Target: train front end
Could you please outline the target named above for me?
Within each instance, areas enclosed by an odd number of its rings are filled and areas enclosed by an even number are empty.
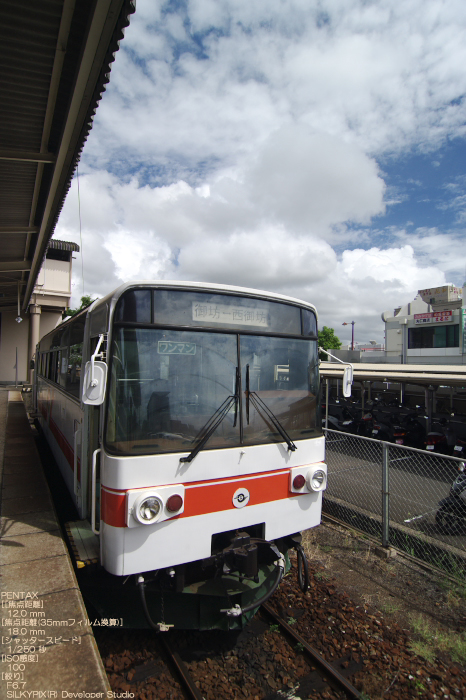
[[[95,530],[99,532],[102,572],[100,578],[101,607],[117,605],[123,596],[132,600],[122,622],[133,626],[233,629],[242,627],[264,599],[271,595],[289,565],[287,551],[295,547],[302,557],[299,532],[320,524],[322,499],[327,477],[319,411],[319,388],[316,315],[313,307],[291,299],[226,287],[141,285],[121,288],[109,308],[110,326],[106,358],[108,369],[100,448],[94,452],[91,508]],[[90,362],[82,391],[92,394]]]

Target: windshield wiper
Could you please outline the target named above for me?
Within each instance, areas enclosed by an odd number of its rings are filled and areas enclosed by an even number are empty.
[[[248,397],[258,413],[265,420],[264,416],[261,413],[260,409],[262,409],[267,416],[267,417],[287,444],[290,451],[295,451],[297,447],[290,437],[277,417],[258,395],[255,391],[248,391]]]
[[[199,440],[197,445],[187,457],[179,458],[182,463],[191,462],[202,449],[226,416],[234,402],[235,405],[235,413],[233,427],[235,427],[237,423],[238,406],[239,398],[238,392],[239,388],[239,372],[237,367],[236,373],[235,394],[228,396],[225,400],[214,413],[200,431],[195,439]]]
[[[263,401],[256,392],[250,391],[249,370],[249,363],[246,367],[246,414],[247,424],[249,424],[249,402],[252,403],[259,415],[265,420],[260,409],[264,412],[269,420],[287,444],[290,451],[295,451],[297,447],[288,434],[279,420],[267,405]]]

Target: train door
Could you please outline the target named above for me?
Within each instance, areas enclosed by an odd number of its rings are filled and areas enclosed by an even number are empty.
[[[83,493],[85,482],[86,502],[86,516],[93,525],[94,532],[97,534],[99,530],[100,514],[100,472],[103,419],[103,404],[94,405],[86,403],[85,407],[83,431],[85,432],[86,452],[87,457],[83,471]],[[99,358],[105,359],[106,340],[103,335],[90,338],[90,356],[96,357],[96,352]]]

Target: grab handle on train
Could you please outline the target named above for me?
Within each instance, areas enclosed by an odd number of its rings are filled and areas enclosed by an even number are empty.
[[[74,457],[73,461],[74,479],[74,493],[77,497],[78,493],[78,451],[77,446],[81,444],[82,429],[78,428],[74,434]]]
[[[96,492],[97,470],[97,454],[101,452],[101,448],[98,448],[93,452],[92,457],[92,464],[91,487],[91,527],[94,534],[99,535],[101,531],[96,529]]]

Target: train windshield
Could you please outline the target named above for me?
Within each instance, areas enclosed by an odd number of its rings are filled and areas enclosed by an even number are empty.
[[[317,342],[315,337],[281,337],[242,331],[230,327],[229,332],[219,329],[154,327],[137,327],[118,310],[110,354],[110,370],[106,428],[106,447],[110,453],[128,455],[175,452],[189,453],[205,450],[284,441],[283,430],[293,442],[319,435],[321,431],[318,407],[318,371]],[[239,302],[235,299],[235,311],[239,310]],[[293,322],[298,331],[299,312],[298,319]],[[218,425],[211,430],[212,421]],[[255,325],[262,321],[255,318]]]

